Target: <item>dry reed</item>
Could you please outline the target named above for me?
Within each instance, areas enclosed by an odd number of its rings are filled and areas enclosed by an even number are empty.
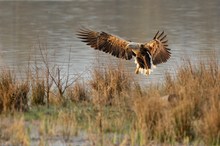
[[[132,87],[132,82],[133,82],[132,78],[126,70],[125,70],[123,65],[121,64],[115,67],[113,65],[109,64],[103,67],[94,67],[91,74],[91,79],[89,83],[91,90],[91,96],[92,102],[96,104],[109,105],[117,105],[126,104],[127,100],[125,97],[129,95],[128,91],[130,91]]]
[[[209,61],[202,61],[195,65],[190,61],[185,61],[182,66],[178,68],[175,75],[166,72],[164,83],[156,85],[150,85],[147,87],[140,87],[141,85],[134,82],[133,78],[124,68],[121,64],[117,66],[111,65],[94,67],[91,72],[91,78],[86,85],[75,80],[63,81],[60,75],[61,70],[57,70],[57,75],[53,75],[47,63],[45,64],[46,68],[49,72],[48,76],[37,77],[33,79],[31,83],[17,81],[13,72],[3,70],[0,76],[0,111],[6,112],[14,110],[24,110],[28,108],[28,102],[29,84],[31,84],[32,94],[32,100],[31,105],[43,104],[44,96],[55,95],[60,88],[60,95],[67,96],[68,101],[74,101],[69,106],[63,107],[59,105],[54,118],[49,113],[41,119],[39,132],[41,137],[47,137],[58,136],[54,133],[59,133],[64,140],[68,141],[82,129],[92,136],[89,138],[96,144],[104,145],[119,144],[143,145],[156,144],[194,144],[194,142],[199,144],[216,145],[220,145],[220,117],[219,113],[220,109],[220,73],[218,60],[216,59]],[[110,133],[117,136],[122,138],[111,138]],[[55,85],[56,90],[51,90],[52,84]],[[24,135],[25,143],[28,143]],[[165,94],[167,98],[163,98]],[[52,105],[52,100],[49,101]],[[60,111],[61,108],[65,109]]]
[[[16,111],[27,111],[28,109],[28,96],[29,88],[28,83],[27,81],[21,82],[19,82],[16,78],[14,73],[8,69],[4,69],[0,74],[0,112]]]

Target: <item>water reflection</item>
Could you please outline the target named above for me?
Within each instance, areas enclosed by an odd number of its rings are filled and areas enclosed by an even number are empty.
[[[52,2],[53,1],[42,2],[30,1],[4,2],[0,2],[0,49],[1,53],[0,66],[17,66],[21,68],[26,66],[28,61],[36,56],[40,59],[40,53],[37,46],[41,43],[45,45],[55,56],[55,61],[65,67],[69,53],[71,53],[71,71],[73,74],[89,70],[97,54],[97,53],[76,38],[75,33],[80,25],[88,26],[97,30],[103,30],[117,35],[133,41],[143,42],[148,41],[153,37],[157,30],[164,30],[168,35],[170,48],[172,49],[172,57],[167,64],[159,65],[152,75],[147,79],[143,76],[139,75],[136,77],[147,82],[162,81],[164,72],[168,70],[175,70],[176,63],[180,62],[181,58],[192,57],[199,55],[201,57],[194,59],[206,58],[211,54],[210,51],[216,49],[220,57],[219,44],[220,46],[220,27],[219,23],[220,8],[219,10],[220,1],[216,0],[209,1],[201,0],[190,1],[170,0],[166,1],[162,0],[133,1],[121,0],[106,1],[102,0],[88,1],[83,1]],[[125,61],[126,65],[133,74],[135,67],[134,62]],[[104,58],[108,57],[114,60],[115,58],[100,52],[99,56]]]

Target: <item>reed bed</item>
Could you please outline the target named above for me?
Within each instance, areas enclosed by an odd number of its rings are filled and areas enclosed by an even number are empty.
[[[175,75],[166,72],[164,82],[156,85],[152,84],[146,87],[142,87],[138,82],[134,80],[132,75],[128,73],[122,64],[114,65],[105,65],[101,67],[94,67],[91,71],[91,78],[87,81],[79,77],[75,80],[66,82],[62,80],[62,85],[60,78],[61,70],[53,75],[54,67],[50,68],[46,62],[46,67],[38,71],[36,66],[32,72],[29,67],[27,80],[19,81],[11,69],[2,69],[0,76],[0,116],[3,121],[9,120],[11,122],[0,122],[0,143],[28,145],[32,145],[34,140],[40,145],[49,144],[57,140],[67,144],[73,144],[75,136],[84,137],[83,142],[87,145],[149,145],[166,144],[177,145],[181,144],[192,145],[220,145],[220,139],[220,71],[217,59],[212,59],[193,64],[190,60],[184,62],[182,66],[178,68]],[[13,126],[16,120],[19,126]],[[13,133],[13,140],[9,137]],[[48,73],[47,76],[40,71]],[[11,127],[9,131],[5,130],[9,127]],[[56,96],[58,92],[60,96]]]

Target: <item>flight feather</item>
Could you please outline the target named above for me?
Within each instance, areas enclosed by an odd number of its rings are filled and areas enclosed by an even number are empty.
[[[110,54],[119,58],[124,58],[122,59],[130,60],[132,57],[132,51],[131,49],[127,47],[129,43],[129,41],[127,41],[118,37],[107,33],[102,31],[103,32],[99,32],[93,31],[89,29],[83,28],[84,29],[80,29],[77,34],[79,36],[77,37],[83,40],[81,41],[88,43],[86,44],[97,50],[99,50]]]

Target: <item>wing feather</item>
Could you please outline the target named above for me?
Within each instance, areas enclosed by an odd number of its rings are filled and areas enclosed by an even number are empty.
[[[88,45],[97,50],[104,51],[102,52],[108,53],[119,58],[124,58],[122,59],[130,60],[132,57],[132,50],[127,47],[129,43],[129,42],[113,35],[109,34],[105,32],[97,32],[86,28],[81,28],[76,35],[84,42]]]
[[[168,43],[167,45],[168,40],[164,40],[167,36],[168,35],[164,35],[164,30],[163,32],[159,34],[159,30],[154,37],[153,40],[152,40],[146,44],[148,49],[149,49],[152,56],[153,64],[155,65],[166,62],[170,57],[171,55],[170,49],[168,47],[167,49],[168,45]]]

